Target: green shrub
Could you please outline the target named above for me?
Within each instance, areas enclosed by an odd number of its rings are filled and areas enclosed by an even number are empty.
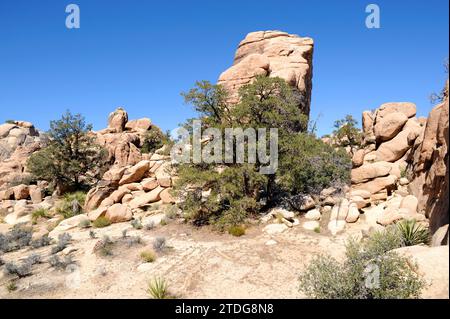
[[[15,282],[16,281],[12,281],[8,283],[6,287],[7,291],[10,293],[17,290],[17,286]]]
[[[405,167],[401,167],[400,170],[400,174],[401,178],[406,178],[407,176],[407,171]]]
[[[39,219],[42,218],[48,219],[52,217],[51,216],[48,211],[47,209],[41,208],[42,209],[38,209],[34,211],[33,210],[32,217],[32,223],[35,224],[36,224]]]
[[[36,182],[36,180],[32,175],[28,174],[21,174],[13,177],[11,181],[8,182],[8,186],[11,187],[17,186],[20,185],[29,185]]]
[[[6,120],[5,123],[7,124],[11,124],[15,125],[16,123],[16,121],[14,120]]]
[[[178,213],[178,207],[175,205],[169,205],[165,210],[165,216],[169,219],[175,219],[177,217]]]
[[[360,242],[351,239],[346,245],[346,259],[342,262],[338,262],[333,257],[323,255],[315,257],[299,279],[301,291],[311,298],[324,299],[392,299],[419,298],[421,290],[424,286],[424,281],[420,278],[412,267],[410,260],[395,253],[390,250],[401,246],[401,239],[396,231],[389,230],[385,232],[380,232]]]
[[[418,223],[414,220],[402,220],[396,224],[400,233],[402,237],[403,243],[406,246],[412,246],[422,244],[427,244],[430,239],[430,234],[428,229]]]
[[[140,256],[143,261],[147,263],[151,263],[155,261],[156,260],[156,256],[154,252],[149,250],[146,250],[141,252]]]
[[[341,147],[346,147],[350,146],[353,151],[356,148],[360,148],[362,143],[362,138],[363,136],[361,130],[357,128],[358,122],[350,115],[346,115],[345,119],[342,119],[335,121],[334,126],[335,129],[333,133],[334,135],[335,145]]]
[[[102,216],[98,218],[92,223],[93,227],[98,228],[103,228],[108,226],[111,225],[111,221],[106,217]]]
[[[57,213],[62,215],[66,219],[74,216],[83,213],[82,207],[84,206],[86,195],[86,193],[79,191],[65,194],[58,204],[56,209]]]
[[[168,133],[164,134],[157,126],[153,126],[146,132],[141,150],[143,154],[149,153],[153,153],[157,150],[161,148],[161,147],[170,143],[170,139]]]
[[[192,105],[202,121],[202,129],[213,128],[220,129],[222,140],[225,134],[224,128],[241,128],[244,132],[248,129],[264,128],[268,131],[272,128],[278,128],[278,170],[270,174],[262,174],[261,168],[267,166],[257,161],[253,164],[246,163],[196,164],[192,162],[178,165],[179,178],[175,184],[176,195],[184,201],[179,205],[187,220],[198,226],[212,224],[222,232],[230,227],[245,224],[248,218],[255,216],[271,207],[288,203],[295,207],[295,198],[303,193],[318,192],[337,183],[349,183],[351,164],[351,159],[343,150],[337,151],[331,146],[323,142],[313,134],[314,129],[308,131],[308,117],[299,110],[299,106],[306,101],[282,78],[272,78],[261,76],[251,83],[241,88],[239,92],[240,102],[230,108],[227,102],[228,97],[226,89],[219,85],[214,85],[206,81],[197,82],[196,87],[183,94],[186,103]],[[244,147],[244,157],[248,158],[249,150],[253,143],[252,139],[245,138],[240,144]],[[189,120],[185,126],[188,130],[192,128]],[[258,137],[255,143],[259,143],[262,137]],[[201,195],[208,190],[209,196]]]
[[[79,229],[80,228],[85,229],[91,227],[91,221],[87,219],[83,220],[78,224]]]
[[[229,234],[236,237],[241,237],[241,236],[245,235],[245,228],[242,226],[231,226],[228,230]]]
[[[71,190],[78,190],[89,186],[99,180],[107,168],[107,152],[95,141],[95,137],[90,133],[92,129],[92,125],[86,124],[84,117],[79,114],[73,115],[68,111],[58,120],[50,122],[50,129],[47,134],[49,138],[47,146],[31,155],[27,162],[27,169],[37,180],[46,180],[54,186],[59,194],[63,194]]]
[[[321,230],[320,226],[316,227],[314,229],[315,234],[316,233],[320,233],[321,231]]]
[[[150,281],[147,292],[154,299],[167,299],[169,296],[168,291],[168,287],[166,281],[162,278],[156,278],[151,281]]]

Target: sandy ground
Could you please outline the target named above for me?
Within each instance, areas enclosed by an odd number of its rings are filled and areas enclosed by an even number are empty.
[[[32,275],[18,280],[0,270],[0,298],[149,298],[147,291],[149,282],[156,277],[164,278],[168,284],[170,293],[177,298],[253,298],[257,299],[272,298],[304,298],[298,288],[298,277],[315,255],[328,253],[340,261],[344,256],[346,240],[352,236],[361,236],[361,230],[368,229],[363,217],[356,223],[347,228],[345,232],[333,237],[327,232],[316,233],[297,226],[279,234],[269,235],[263,232],[264,225],[254,225],[249,228],[244,236],[238,238],[227,234],[221,234],[206,227],[196,228],[178,221],[170,221],[168,225],[163,226],[159,225],[151,230],[134,230],[129,223],[115,224],[102,229],[94,229],[98,238],[107,235],[116,242],[112,251],[114,255],[105,257],[93,252],[94,247],[100,239],[90,239],[89,230],[76,229],[69,231],[73,238],[68,247],[76,264],[65,270],[57,270],[51,267],[47,261],[52,247],[45,247],[35,250],[28,248],[7,254],[2,257],[5,261],[18,261],[36,252],[42,256],[43,263],[34,266]],[[418,255],[424,263],[423,270],[435,283],[426,290],[424,298],[431,297],[448,298],[448,263],[442,261],[443,252],[424,247],[424,252]],[[168,248],[158,253],[154,263],[143,263],[139,255],[143,250],[151,249],[156,237],[165,237]],[[140,236],[143,242],[129,247],[121,237],[124,229],[128,230],[128,236]],[[433,266],[429,264],[430,254],[444,267],[435,271]],[[16,283],[17,289],[12,292],[8,292],[7,286],[12,280]],[[442,269],[446,270],[447,276],[442,276]],[[448,245],[445,252],[448,260]]]
[[[199,229],[174,221],[165,226],[159,226],[152,230],[133,230],[128,223],[118,224],[96,231],[99,239],[105,234],[114,239],[120,238],[123,229],[129,229],[128,236],[141,236],[143,243],[128,247],[125,243],[114,245],[113,256],[103,257],[93,253],[93,248],[98,240],[89,238],[89,230],[77,230],[72,232],[73,240],[69,247],[76,249],[72,254],[77,265],[66,271],[55,270],[46,262],[33,267],[33,275],[16,281],[17,291],[7,292],[6,285],[13,278],[0,274],[0,298],[148,298],[147,289],[149,281],[156,277],[163,277],[167,281],[171,293],[180,298],[304,298],[298,290],[298,275],[313,256],[322,253],[328,253],[338,258],[343,257],[345,240],[350,234],[334,237],[305,230],[300,227],[294,227],[281,234],[269,235],[262,232],[262,225],[252,226],[243,237],[237,238],[227,234],[220,234],[206,228]],[[156,262],[143,264],[139,254],[146,247],[151,247],[155,237],[165,236],[169,248],[158,254]],[[5,255],[5,260],[16,260],[36,251],[23,250]],[[35,250],[43,256],[44,262],[50,255],[50,247]],[[272,245],[265,244],[271,239],[278,243]]]

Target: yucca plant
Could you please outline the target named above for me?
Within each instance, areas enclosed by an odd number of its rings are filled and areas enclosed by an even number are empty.
[[[398,230],[399,230],[403,240],[403,244],[406,246],[412,246],[422,244],[428,244],[430,236],[429,230],[425,227],[416,222],[413,218],[412,220],[403,220],[397,223]]]
[[[168,297],[168,287],[166,281],[162,278],[156,278],[149,282],[148,293],[153,299],[167,299]]]

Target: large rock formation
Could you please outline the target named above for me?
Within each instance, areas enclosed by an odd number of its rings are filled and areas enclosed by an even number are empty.
[[[19,183],[27,178],[27,174],[25,172],[26,161],[32,153],[40,149],[44,143],[45,137],[36,130],[32,123],[21,121],[10,121],[7,123],[0,125],[0,190],[4,189],[10,183]]]
[[[372,215],[377,223],[385,225],[395,222],[400,219],[415,219],[429,224],[432,234],[440,229],[448,234],[439,234],[440,238],[448,238],[449,208],[449,162],[448,155],[449,133],[449,115],[448,94],[444,101],[432,109],[428,118],[415,118],[416,108],[413,103],[386,103],[374,112],[364,111],[363,116],[364,147],[353,156],[353,167],[351,175],[352,185],[352,192],[364,190],[369,192],[372,204],[377,205],[366,210],[367,215]]]
[[[353,157],[352,184],[353,190],[368,190],[371,194],[372,200],[385,200],[399,187],[398,183],[405,174],[406,168],[408,165],[408,157],[416,139],[424,131],[424,122],[416,118],[416,107],[413,103],[403,102],[382,104],[375,112],[365,111],[363,114],[363,120],[364,148],[356,152]]]
[[[233,104],[238,102],[238,89],[251,82],[256,76],[261,75],[273,77],[279,77],[286,80],[289,84],[295,88],[298,93],[298,102],[300,110],[309,116],[312,84],[312,70],[313,40],[307,37],[303,38],[298,36],[278,31],[261,31],[249,33],[240,44],[236,53],[233,66],[220,75],[218,83],[224,86],[230,92],[229,103]]]
[[[111,167],[104,175],[101,181],[89,191],[86,198],[85,207],[91,221],[103,215],[110,216],[113,222],[117,222],[130,219],[135,211],[161,200],[164,205],[174,202],[168,192],[172,185],[172,168],[170,162],[170,156],[164,154],[164,147],[153,154],[141,154],[141,148],[145,140],[146,134],[152,126],[151,120],[146,118],[137,120],[128,121],[128,115],[124,109],[120,108],[110,114],[107,128],[96,133],[98,142],[108,150]],[[160,194],[164,191],[164,195]]]
[[[424,131],[420,135],[415,142],[413,151],[410,156],[411,164],[409,171],[412,181],[409,186],[410,191],[419,199],[419,209],[425,212],[426,216],[430,219],[430,227],[433,233],[444,225],[449,223],[449,159],[448,155],[449,141],[449,106],[448,97],[442,103],[433,108],[429,115]],[[448,81],[447,83],[447,93],[448,91]]]
[[[122,108],[118,108],[108,116],[108,127],[96,133],[97,141],[100,145],[107,149],[109,162],[115,165],[119,166],[134,165],[142,160],[140,149],[145,141],[146,133],[152,126],[151,120],[147,118],[140,119],[138,120],[128,121],[128,113]]]

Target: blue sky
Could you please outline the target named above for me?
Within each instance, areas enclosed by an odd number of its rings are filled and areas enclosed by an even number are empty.
[[[333,121],[350,113],[360,120],[362,110],[375,108],[387,101],[411,101],[417,104],[420,115],[427,115],[431,108],[428,98],[431,92],[440,90],[447,76],[444,72],[443,63],[448,56],[448,0],[406,1],[353,0],[340,1],[262,0],[254,1],[234,0],[214,1],[74,0],[0,0],[0,122],[9,119],[30,120],[40,129],[48,129],[49,120],[58,118],[66,109],[83,114],[95,129],[105,128],[108,114],[118,106],[124,106],[131,118],[148,117],[165,130],[174,128],[194,113],[184,104],[180,92],[190,89],[196,80],[216,81],[220,73],[231,65],[236,47],[248,32],[263,30],[280,30],[314,38],[315,42],[313,88],[311,119],[318,119],[319,135],[331,132]],[[81,29],[70,30],[65,27],[65,7],[70,3],[78,4],[81,11]],[[365,25],[365,6],[370,3],[379,4],[381,11],[381,29],[367,29]]]

